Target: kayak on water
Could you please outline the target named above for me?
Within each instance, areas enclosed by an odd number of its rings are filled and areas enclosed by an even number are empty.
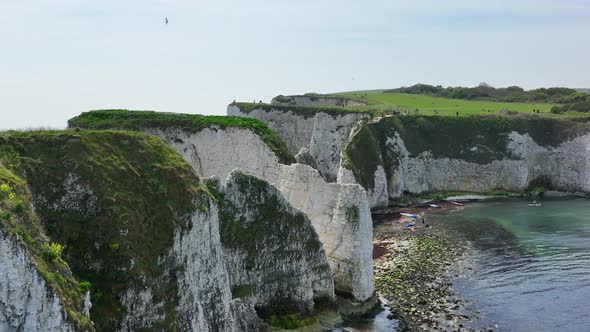
[[[400,213],[400,215],[412,218],[417,218],[418,216],[416,214],[404,213]]]

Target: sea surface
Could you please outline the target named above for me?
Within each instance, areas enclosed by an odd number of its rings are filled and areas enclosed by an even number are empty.
[[[456,234],[468,240],[472,249],[457,269],[452,288],[466,300],[470,311],[477,313],[478,318],[466,325],[473,328],[492,328],[497,331],[590,331],[590,200],[582,199],[541,200],[542,206],[531,208],[525,200],[503,200],[470,204],[465,207],[433,215],[438,227],[448,228]]]

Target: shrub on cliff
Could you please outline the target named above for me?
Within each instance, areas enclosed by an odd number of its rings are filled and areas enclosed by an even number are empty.
[[[52,262],[58,259],[61,259],[61,257],[64,247],[58,243],[52,243],[50,244],[44,244],[42,248],[42,254],[45,260],[49,262]]]
[[[499,102],[540,102],[566,104],[581,101],[581,98],[585,98],[585,94],[579,92],[573,89],[559,87],[549,88],[543,88],[527,91],[517,86],[511,86],[504,88],[495,88],[485,84],[470,88],[468,87],[449,87],[435,86],[424,84],[417,84],[412,86],[389,90],[385,90],[385,92],[394,93],[423,94],[446,98],[470,100],[483,100]]]

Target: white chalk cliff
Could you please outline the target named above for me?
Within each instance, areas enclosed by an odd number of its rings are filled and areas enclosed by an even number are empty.
[[[73,327],[68,321],[62,306],[58,297],[48,285],[32,263],[25,249],[20,245],[16,239],[0,228],[0,331],[13,332],[27,332],[46,331],[51,332],[74,331]]]
[[[303,148],[307,149],[317,162],[319,172],[330,182],[336,182],[340,161],[340,153],[348,139],[353,128],[359,120],[368,118],[368,114],[360,113],[344,112],[340,114],[321,112],[300,114],[290,110],[284,110],[279,107],[267,109],[259,108],[244,113],[237,105],[229,105],[227,109],[227,115],[255,118],[262,121],[284,141],[293,155],[297,154]]]
[[[532,181],[541,178],[551,183],[554,189],[569,192],[590,192],[590,135],[583,135],[564,142],[555,147],[538,145],[527,133],[523,135],[516,132],[510,132],[507,150],[512,154],[512,158],[505,158],[487,163],[476,163],[454,158],[435,158],[428,150],[414,156],[407,150],[403,141],[397,132],[395,136],[387,138],[387,152],[398,157],[398,163],[390,170],[393,175],[388,184],[390,197],[400,197],[404,192],[417,193],[433,191],[459,191],[482,192],[497,190],[523,191],[527,189]],[[472,149],[478,149],[475,145]]]
[[[335,302],[332,274],[321,242],[311,223],[305,214],[291,206],[280,192],[266,181],[239,171],[233,171],[222,186],[218,183],[213,190],[223,192],[223,202],[221,210],[221,238],[225,252],[224,257],[229,275],[230,284],[234,297],[250,303],[263,315],[269,311],[294,311],[309,315],[313,314],[317,303],[334,308]]]
[[[214,125],[194,133],[175,128],[162,129],[145,127],[142,131],[161,137],[179,152],[193,167],[200,176],[207,177],[218,175],[225,179],[236,168],[247,174],[256,176],[269,182],[282,192],[292,206],[301,210],[309,217],[324,246],[334,277],[336,289],[351,293],[357,301],[365,301],[374,294],[374,279],[372,265],[372,221],[365,191],[360,185],[348,184],[327,183],[318,171],[307,165],[299,164],[286,165],[278,163],[278,158],[260,138],[248,128],[228,127],[224,128]]]

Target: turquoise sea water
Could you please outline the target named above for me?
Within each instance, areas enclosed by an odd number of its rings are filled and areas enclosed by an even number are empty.
[[[506,200],[471,204],[463,208],[432,216],[440,227],[448,228],[458,235],[468,240],[474,249],[460,267],[457,278],[453,283],[454,290],[468,301],[470,309],[477,313],[479,318],[468,324],[475,328],[495,327],[496,331],[590,331],[590,200],[580,199],[542,201],[541,207],[529,207],[526,200]]]

